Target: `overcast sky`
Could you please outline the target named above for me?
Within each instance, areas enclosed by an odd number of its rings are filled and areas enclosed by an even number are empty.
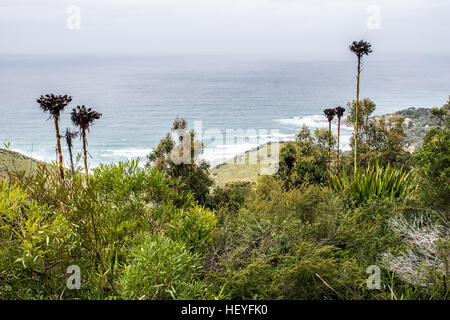
[[[384,0],[376,1],[354,0],[70,0],[0,0],[0,54],[69,53],[160,54],[201,54],[206,53],[241,54],[293,54],[308,57],[327,57],[347,54],[346,49],[350,41],[363,38],[372,42],[377,51],[383,55],[408,53],[450,53],[450,0]],[[78,7],[81,11],[78,19]]]

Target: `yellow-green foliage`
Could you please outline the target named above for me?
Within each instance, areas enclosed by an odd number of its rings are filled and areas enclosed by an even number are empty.
[[[282,181],[272,177],[260,178],[254,189],[247,195],[246,200],[237,212],[222,212],[205,265],[208,281],[212,282],[217,291],[224,285],[227,297],[234,299],[390,299],[395,297],[410,298],[419,298],[442,297],[442,291],[438,294],[412,286],[398,278],[386,270],[382,270],[383,290],[368,290],[366,283],[369,275],[365,272],[369,265],[380,265],[380,256],[383,251],[398,252],[405,249],[400,237],[390,230],[389,223],[390,219],[406,211],[416,215],[418,203],[412,203],[407,206],[389,197],[372,199],[356,207],[346,205],[345,197],[322,186],[304,184],[286,191]]]
[[[198,254],[191,253],[187,247],[181,242],[174,241],[163,234],[147,234],[139,237],[131,248],[128,263],[120,273],[118,280],[118,291],[122,298],[129,299],[196,299],[203,298],[207,293],[207,287],[198,279],[201,269],[201,260]]]
[[[70,252],[72,248],[70,241],[74,241],[70,224],[62,214],[52,211],[45,205],[41,205],[30,199],[28,195],[16,185],[9,185],[4,181],[0,179],[0,298],[28,298],[44,296],[57,298],[56,293],[64,287],[63,274],[60,268],[65,266],[61,262]]]
[[[269,177],[260,179],[255,190],[251,192],[242,208],[235,214],[224,218],[214,238],[213,255],[208,259],[207,269],[217,271],[211,276],[226,286],[225,292],[230,298],[241,299],[252,299],[256,298],[269,299],[305,299],[331,297],[336,297],[335,293],[325,285],[321,278],[334,284],[333,279],[337,265],[335,249],[319,239],[314,239],[313,235],[324,231],[322,226],[316,225],[313,221],[320,211],[321,196],[318,187],[304,185],[298,190],[285,191],[282,182]]]
[[[58,289],[50,292],[63,298],[111,298],[122,297],[121,280],[123,276],[123,265],[130,265],[130,249],[138,237],[164,237],[191,252],[198,259],[197,265],[201,265],[202,253],[209,242],[216,223],[215,215],[208,209],[199,206],[195,201],[193,195],[182,191],[184,187],[179,179],[172,179],[154,168],[140,168],[137,161],[98,166],[87,182],[82,175],[77,175],[72,179],[61,182],[56,171],[42,167],[34,176],[14,175],[3,183],[4,188],[16,188],[13,183],[18,183],[29,195],[19,193],[18,198],[27,200],[26,206],[16,201],[9,201],[20,208],[15,211],[1,209],[11,215],[17,210],[17,214],[25,214],[22,208],[31,208],[35,215],[26,215],[26,230],[36,230],[37,234],[20,244],[24,249],[41,255],[48,235],[52,245],[54,229],[60,231],[62,236],[76,235],[74,242],[59,242],[62,253],[56,250],[52,251],[59,259],[54,262],[59,265],[58,276],[49,280],[44,272],[40,271],[33,277],[38,277],[41,285],[50,289],[50,284],[56,281]],[[80,267],[83,281],[81,290],[65,290],[65,272],[68,265],[76,265]],[[25,272],[18,273],[16,278],[19,280],[10,285],[11,292],[29,289],[31,298],[37,298],[42,292],[27,285],[31,277]],[[16,219],[12,216],[7,220],[3,219],[5,227],[15,231]],[[0,252],[4,253],[8,246],[4,242],[0,242]],[[40,259],[23,255],[27,259],[37,263]],[[11,264],[4,268],[5,272],[13,272]],[[171,250],[167,252],[155,253],[156,256],[170,254]],[[42,264],[42,268],[50,270],[48,264]],[[45,297],[51,297],[46,293],[41,295]],[[169,257],[171,262],[176,257]]]
[[[216,225],[216,216],[209,210],[196,204],[185,210],[176,210],[172,217],[168,227],[168,233],[171,238],[177,241],[185,243],[187,248],[193,251],[195,251],[205,247],[210,241]]]

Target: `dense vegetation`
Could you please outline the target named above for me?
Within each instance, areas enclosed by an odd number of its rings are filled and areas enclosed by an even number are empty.
[[[353,161],[351,153],[341,155],[342,169],[337,168],[334,155],[330,173],[328,177],[328,133],[317,131],[313,136],[306,127],[302,129],[297,140],[282,147],[280,169],[276,175],[261,177],[258,182],[234,181],[222,187],[216,186],[209,194],[198,199],[188,188],[195,164],[178,176],[151,165],[141,167],[134,161],[98,166],[87,179],[80,170],[71,178],[61,179],[55,163],[54,168],[40,163],[34,174],[13,170],[0,183],[0,297],[15,299],[185,299],[264,299],[444,299],[448,297],[449,220],[449,103],[434,112],[441,118],[440,125],[429,129],[423,147],[414,153],[408,166],[399,165],[397,149],[402,139],[392,145],[390,134],[399,135],[397,125],[382,128],[381,151],[374,158],[376,162],[352,171]],[[373,264],[381,267],[382,289],[369,290],[366,285],[368,275],[365,270]],[[75,264],[81,269],[81,289],[68,290],[66,268]],[[377,152],[368,138],[368,153]],[[364,121],[361,121],[360,137],[364,137]]]
[[[214,185],[209,173],[209,165],[196,157],[202,146],[183,119],[177,119],[172,129],[178,136],[178,141],[169,133],[148,157],[148,161],[143,167],[136,161],[102,164],[89,172],[86,158],[87,130],[101,115],[83,106],[72,110],[73,123],[80,128],[84,147],[85,175],[80,168],[74,168],[72,176],[62,168],[62,152],[53,165],[37,163],[34,172],[25,172],[16,167],[0,180],[0,299],[447,299],[449,295],[450,219],[449,203],[450,195],[450,101],[430,113],[438,124],[428,130],[422,146],[411,154],[407,149],[405,120],[399,116],[389,120],[369,118],[375,109],[375,103],[369,99],[359,100],[359,88],[357,100],[347,105],[348,115],[344,121],[357,125],[350,153],[334,149],[340,139],[331,134],[331,116],[342,118],[345,108],[325,109],[330,128],[312,131],[304,126],[295,140],[282,145],[278,170],[274,175],[261,176],[257,182],[233,180],[222,186]],[[60,149],[59,124],[60,107],[51,104],[61,98],[66,106],[69,98],[50,95],[40,99],[45,111],[52,110]],[[69,266],[80,268],[81,287],[75,289],[68,287]],[[373,289],[366,284],[374,265],[381,269],[381,286]]]

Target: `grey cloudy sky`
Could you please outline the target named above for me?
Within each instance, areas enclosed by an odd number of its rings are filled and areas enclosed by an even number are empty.
[[[337,56],[344,54],[343,45],[361,38],[371,41],[381,54],[428,53],[450,53],[450,1],[445,0],[261,0],[47,0],[0,0],[0,54],[31,53],[100,53],[133,54],[219,53],[230,54],[296,54],[308,57]],[[71,17],[67,10],[73,4],[81,9],[81,28],[70,30],[67,26],[67,19]],[[370,28],[366,25],[378,21],[376,16],[367,11],[371,4],[380,7],[380,28]]]

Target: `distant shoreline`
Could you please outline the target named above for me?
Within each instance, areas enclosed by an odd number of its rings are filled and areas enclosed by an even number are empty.
[[[430,112],[431,108],[426,108],[422,107],[416,108],[412,107],[395,112],[371,116],[371,119],[376,120],[384,119],[387,120],[395,115],[399,115],[405,117],[406,134],[407,140],[411,147],[411,151],[421,147],[425,135],[428,128],[436,125],[436,122],[430,119],[431,115]],[[212,167],[215,169],[227,164],[231,160],[259,150],[271,142],[263,143],[257,146],[230,158],[223,162]],[[284,144],[295,139],[290,140],[272,141]]]
[[[252,157],[259,158],[258,151],[264,148],[269,144],[274,143],[280,143],[281,145],[291,140],[267,142],[231,157],[226,161],[211,167],[211,174],[219,184],[224,184],[226,179],[243,179],[254,180],[257,176],[262,167],[274,171],[274,167],[270,168],[270,165],[258,164],[249,165],[245,164],[234,165],[230,162],[245,158]],[[400,115],[405,117],[406,134],[408,142],[410,146],[410,152],[422,146],[423,139],[426,133],[429,128],[436,125],[436,122],[430,119],[430,108],[420,108],[408,108],[396,112],[379,115],[375,115],[370,118],[375,119],[388,119],[394,115]],[[14,166],[18,168],[22,168],[32,166],[43,162],[15,151],[0,148],[0,176],[5,174],[7,169],[11,170]]]

